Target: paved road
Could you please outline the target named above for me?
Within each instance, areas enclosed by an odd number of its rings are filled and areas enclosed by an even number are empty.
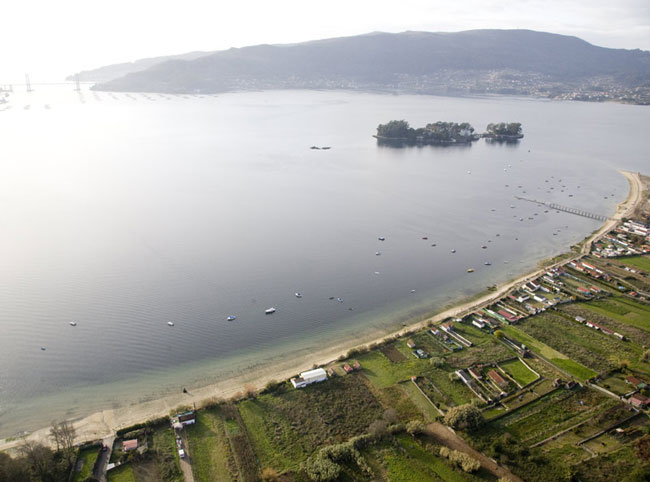
[[[462,438],[451,431],[444,425],[435,422],[427,425],[426,433],[435,439],[439,443],[447,447],[467,454],[478,460],[483,468],[491,473],[498,478],[503,477],[507,477],[513,482],[524,482],[524,481],[480,452],[475,450],[465,442]]]
[[[192,471],[190,453],[189,453],[187,436],[185,430],[181,430],[181,437],[185,454],[185,457],[180,459],[180,466],[183,473],[185,482],[194,482],[194,479]]]

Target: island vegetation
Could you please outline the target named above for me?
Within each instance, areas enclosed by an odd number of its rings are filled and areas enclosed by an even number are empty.
[[[375,137],[380,141],[395,141],[403,143],[438,144],[446,144],[469,143],[480,138],[474,132],[474,128],[467,122],[460,123],[439,121],[434,123],[429,123],[425,127],[417,128],[412,128],[406,120],[393,120],[385,124],[380,124],[377,128],[377,134]]]
[[[490,123],[483,134],[476,134],[474,129],[467,121],[462,123],[438,121],[419,128],[414,128],[405,120],[392,120],[387,123],[378,125],[376,137],[379,143],[401,146],[407,144],[445,145],[462,144],[468,144],[481,138],[496,141],[516,141],[523,138],[522,127],[521,123]]]
[[[515,140],[523,138],[522,128],[521,123],[513,122],[515,123],[491,123],[487,125],[486,132],[481,136],[487,139],[498,140]]]

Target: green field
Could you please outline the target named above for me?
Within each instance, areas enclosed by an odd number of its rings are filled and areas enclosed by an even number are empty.
[[[632,257],[621,258],[617,260],[626,265],[638,268],[645,272],[650,274],[650,257],[646,256],[634,256]]]
[[[77,472],[73,478],[73,482],[80,482],[91,475],[93,466],[99,454],[99,447],[94,447],[80,451],[78,458],[78,460],[83,460],[83,465],[81,471]]]
[[[515,359],[510,361],[504,362],[498,365],[507,373],[518,383],[522,386],[528,385],[530,383],[536,380],[538,377],[531,371],[519,360]]]
[[[130,463],[127,463],[113,469],[108,472],[108,482],[136,482],[132,467]]]
[[[225,432],[224,422],[218,409],[208,409],[198,412],[196,424],[185,427],[187,435],[191,457],[193,474],[196,481],[210,482],[215,480],[224,481],[232,480],[228,464],[229,447]]]
[[[152,436],[152,446],[154,457],[158,467],[159,472],[164,482],[183,482],[183,476],[180,469],[178,452],[175,440],[174,430],[168,425],[162,425],[155,429]]]

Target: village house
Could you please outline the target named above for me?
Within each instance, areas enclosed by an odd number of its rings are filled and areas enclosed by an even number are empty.
[[[494,370],[490,370],[487,374],[490,379],[500,388],[505,391],[508,387],[508,382],[498,373]]]
[[[416,346],[415,342],[411,339],[408,339],[406,343],[409,348],[414,349]]]
[[[122,446],[123,452],[127,452],[138,449],[138,443],[137,439],[133,439],[131,440],[127,440],[123,441]]]
[[[634,376],[627,376],[625,380],[626,383],[631,385],[638,389],[641,389],[646,387],[647,385],[644,381]]]
[[[629,403],[633,406],[637,408],[646,408],[650,402],[650,398],[638,393],[636,393],[629,398]]]
[[[470,375],[477,380],[482,380],[483,378],[482,374],[481,374],[477,368],[471,367],[467,370]]]

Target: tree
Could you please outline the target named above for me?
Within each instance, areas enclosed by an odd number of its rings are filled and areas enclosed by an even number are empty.
[[[444,366],[445,365],[445,361],[444,358],[440,357],[434,357],[430,358],[430,364],[437,368],[440,368]]]
[[[644,351],[641,357],[641,360],[645,362],[646,362],[650,361],[650,349],[648,349]]]
[[[455,429],[466,430],[476,430],[484,423],[484,419],[480,410],[471,404],[460,405],[462,406],[453,407],[444,415],[444,423]]]
[[[389,424],[395,424],[399,422],[399,418],[398,414],[396,410],[392,408],[388,408],[390,409],[385,410],[383,414],[383,419]]]
[[[380,439],[384,437],[387,433],[388,424],[383,420],[376,420],[371,423],[368,430],[370,435],[371,435],[376,439]]]
[[[55,470],[52,450],[42,444],[27,440],[26,440],[19,449],[19,453],[24,457],[29,465],[40,480],[44,481],[49,474],[55,472]]]
[[[410,126],[408,122],[404,120],[393,120],[385,124],[380,124],[377,128],[377,136],[381,137],[392,138],[408,138],[412,137],[414,131]]]
[[[500,339],[504,339],[506,337],[505,333],[501,330],[497,330],[494,332],[494,336]]]
[[[75,428],[69,421],[63,421],[59,423],[53,421],[50,430],[50,436],[55,442],[57,447],[57,451],[61,451],[70,465],[74,462],[74,445],[76,437],[77,437]]]

